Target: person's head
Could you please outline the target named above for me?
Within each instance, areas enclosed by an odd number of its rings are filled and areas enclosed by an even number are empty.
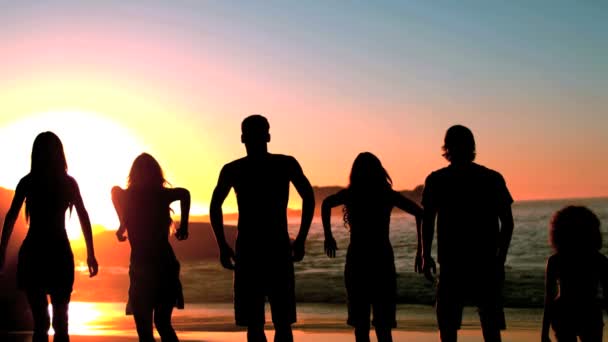
[[[555,213],[551,220],[549,230],[549,243],[556,252],[584,252],[598,250],[602,247],[602,239],[600,229],[600,223],[599,219],[592,211],[585,207],[581,206],[568,206]]]
[[[443,156],[452,163],[473,162],[476,156],[476,148],[473,133],[467,127],[460,125],[454,125],[447,130],[445,135],[443,148]]]
[[[37,177],[56,176],[67,173],[67,164],[62,143],[58,136],[51,132],[47,131],[39,134],[35,139],[33,144],[31,158],[31,174]]]
[[[346,227],[350,229],[352,222],[362,215],[370,208],[368,207],[382,202],[381,197],[385,195],[392,187],[392,180],[378,158],[373,154],[369,152],[363,152],[356,157],[351,169],[350,178],[348,187],[349,197],[343,209],[344,214],[343,219]]]
[[[167,181],[165,180],[162,168],[156,160],[149,153],[141,153],[134,161],[131,168],[128,179],[128,188],[161,188],[167,185]]]
[[[245,144],[248,151],[253,150],[266,150],[267,143],[270,142],[269,124],[267,119],[263,116],[258,114],[247,116],[242,122],[241,127],[242,134],[241,135],[241,142]]]
[[[373,154],[369,152],[363,152],[358,155],[353,163],[351,170],[349,188],[353,189],[357,188],[359,189],[364,188],[385,190],[392,188],[392,180],[378,158]]]

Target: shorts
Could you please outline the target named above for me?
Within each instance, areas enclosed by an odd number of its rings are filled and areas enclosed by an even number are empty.
[[[374,313],[372,323],[375,327],[396,328],[396,275],[394,263],[390,263],[385,267],[371,267],[363,265],[357,265],[347,262],[344,275],[347,295],[347,299],[348,315],[347,324],[354,327],[370,328],[370,314]]]
[[[441,265],[437,288],[436,303],[437,322],[440,330],[460,329],[462,321],[462,313],[465,305],[470,304],[477,306],[481,322],[493,322],[502,330],[506,329],[506,325],[502,303],[502,285],[504,277],[504,272],[498,270],[489,273],[487,267],[477,266],[469,270],[464,270],[460,267],[453,267]]]
[[[296,322],[295,277],[293,263],[290,259],[275,261],[268,263],[251,263],[244,261],[239,262],[237,258],[234,275],[234,303],[236,324],[240,326],[254,326],[265,325],[265,302],[267,297],[270,304],[272,321],[276,325],[289,325]]]

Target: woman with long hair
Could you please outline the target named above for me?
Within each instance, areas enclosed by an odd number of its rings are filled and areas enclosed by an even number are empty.
[[[90,277],[95,276],[99,269],[94,253],[91,224],[86,210],[76,180],[67,174],[67,164],[62,144],[59,138],[52,132],[43,132],[36,137],[32,150],[30,172],[20,180],[15,191],[11,206],[5,220],[0,245],[0,269],[4,262],[7,246],[19,213],[24,202],[26,203],[25,213],[29,223],[29,228],[25,239],[19,251],[17,275],[18,287],[25,291],[32,312],[34,323],[33,342],[48,341],[48,331],[50,327],[47,295],[50,296],[53,309],[53,320],[52,325],[55,332],[54,341],[59,342],[69,341],[68,328],[68,308],[74,280],[74,259],[65,227],[65,210],[75,207],[79,218],[87,249],[87,261]]]
[[[178,240],[188,239],[188,222],[190,206],[190,194],[185,188],[169,188],[159,164],[151,155],[144,153],[136,158],[131,168],[128,179],[128,185],[126,191],[117,186],[112,189],[112,199],[120,221],[120,227],[117,233],[118,241],[126,241],[124,233],[127,232],[131,250],[129,277],[130,277],[129,302],[127,306],[127,314],[133,313],[140,342],[154,341],[153,332],[153,322],[163,342],[179,341],[171,323],[171,316],[174,307],[183,308],[183,297],[179,274],[180,266],[168,239],[172,222],[170,204],[175,201],[180,201],[181,215],[180,225],[175,234]]]
[[[373,309],[373,320],[378,342],[392,342],[392,330],[396,325],[396,274],[393,251],[389,237],[390,216],[394,206],[416,217],[417,234],[419,238],[422,213],[421,207],[392,189],[392,180],[378,158],[370,152],[359,153],[353,164],[350,176],[350,182],[347,188],[327,197],[322,204],[322,219],[325,236],[324,248],[327,255],[331,258],[336,256],[337,245],[331,231],[331,208],[344,204],[344,222],[350,232],[350,242],[347,253],[344,273],[348,306],[348,324],[354,327],[357,342],[369,341],[370,315]],[[418,239],[418,247],[416,261],[416,271],[421,267],[420,259],[421,251],[420,239]]]

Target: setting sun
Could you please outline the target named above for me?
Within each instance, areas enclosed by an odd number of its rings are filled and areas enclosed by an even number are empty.
[[[118,221],[110,199],[110,188],[115,185],[124,186],[130,166],[136,156],[146,150],[133,133],[116,123],[95,114],[75,111],[63,111],[61,112],[48,112],[32,116],[0,128],[0,144],[5,151],[4,157],[11,162],[5,165],[0,177],[0,186],[14,188],[21,177],[28,173],[29,169],[32,142],[37,134],[44,131],[53,131],[59,136],[63,143],[68,165],[68,173],[77,180],[84,201],[94,225],[102,226],[107,229],[117,229]],[[81,235],[77,214],[68,212],[67,230],[71,239],[78,239]]]

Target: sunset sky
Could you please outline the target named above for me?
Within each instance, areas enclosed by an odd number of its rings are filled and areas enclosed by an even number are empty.
[[[608,195],[608,2],[517,1],[501,2],[471,1],[399,1],[378,3],[358,1],[192,1],[179,1],[47,1],[10,3],[0,2],[0,156],[0,186],[12,189],[27,171],[33,138],[42,130],[54,130],[64,142],[71,174],[78,180],[94,223],[115,225],[109,195],[111,185],[124,185],[131,161],[144,150],[157,157],[173,185],[189,188],[193,195],[193,214],[205,214],[221,165],[245,154],[240,139],[240,122],[248,114],[263,113],[271,123],[271,151],[295,156],[314,185],[345,185],[353,159],[362,150],[378,154],[399,189],[410,189],[423,182],[428,172],[446,165],[440,150],[445,129],[458,122],[472,128],[478,143],[478,162],[501,172],[516,200]],[[225,211],[234,211],[234,199],[226,202]]]

